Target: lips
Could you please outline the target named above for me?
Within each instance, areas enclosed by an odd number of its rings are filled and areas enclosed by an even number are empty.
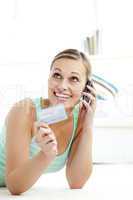
[[[70,98],[71,96],[66,94],[55,92],[54,91],[54,95],[59,99],[62,100],[66,100]]]

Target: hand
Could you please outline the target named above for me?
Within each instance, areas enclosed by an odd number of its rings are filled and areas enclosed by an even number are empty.
[[[81,93],[89,98],[89,102],[86,102],[88,101],[82,99],[80,102],[79,107],[79,116],[78,123],[80,127],[79,128],[84,130],[88,130],[88,128],[92,128],[94,115],[96,107],[96,89],[95,91],[94,87],[87,85],[86,87],[88,88],[90,92],[88,92],[90,93],[86,92]]]
[[[56,156],[58,152],[57,149],[57,142],[53,131],[52,130],[46,123],[42,122],[35,122],[34,131],[35,129],[35,140],[37,144],[38,144],[42,151],[49,160],[53,160]]]

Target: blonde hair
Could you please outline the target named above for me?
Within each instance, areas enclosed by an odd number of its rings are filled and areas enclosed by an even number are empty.
[[[55,61],[59,59],[66,58],[76,60],[81,60],[86,70],[86,80],[90,77],[91,73],[91,68],[92,68],[90,63],[87,57],[84,53],[79,51],[76,49],[67,49],[63,51],[62,51],[55,56],[51,64],[50,70],[51,70]]]

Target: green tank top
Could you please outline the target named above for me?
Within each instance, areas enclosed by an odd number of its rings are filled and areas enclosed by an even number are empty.
[[[55,172],[63,168],[67,160],[72,144],[76,130],[78,118],[78,113],[79,109],[78,105],[76,105],[73,110],[73,129],[72,133],[71,138],[68,145],[67,146],[66,150],[61,154],[56,156],[56,157],[53,161],[48,167],[48,168],[44,170],[44,173],[48,173]],[[1,131],[0,136],[0,186],[5,186],[5,166],[6,162],[5,145],[5,126],[4,126]],[[34,137],[33,137],[30,144],[30,159],[31,159],[40,151],[40,147],[35,143]],[[37,120],[41,119],[40,118],[41,112],[42,110],[40,102],[40,98],[34,98],[33,101],[35,105],[36,109]]]

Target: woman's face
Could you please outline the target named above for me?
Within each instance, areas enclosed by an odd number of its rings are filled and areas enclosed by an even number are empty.
[[[68,112],[72,110],[73,108],[78,102],[81,96],[81,94],[85,86],[86,78],[86,71],[84,66],[80,60],[74,60],[66,58],[62,58],[55,61],[51,70],[50,73],[48,81],[48,97],[51,105],[55,105],[61,103],[63,103],[65,107],[65,108]]]

